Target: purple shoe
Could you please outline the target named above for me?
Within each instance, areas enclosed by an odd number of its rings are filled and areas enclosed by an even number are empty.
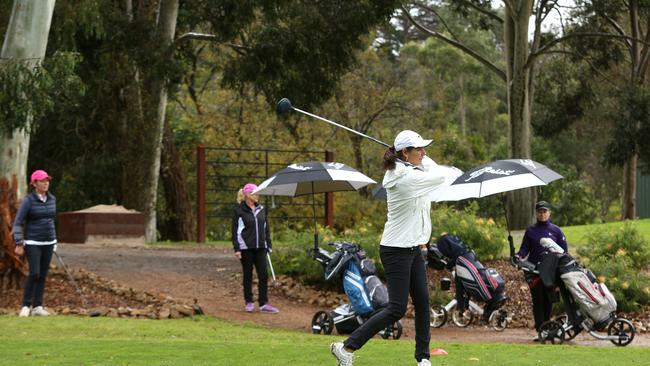
[[[278,309],[267,303],[267,304],[264,305],[260,307],[260,311],[264,313],[278,313],[279,311]]]
[[[252,303],[246,303],[245,307],[245,311],[250,313],[254,311],[254,304]]]

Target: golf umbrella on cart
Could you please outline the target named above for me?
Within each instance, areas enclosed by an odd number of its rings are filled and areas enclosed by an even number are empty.
[[[434,192],[432,199],[437,202],[446,201],[455,201],[470,198],[479,198],[491,195],[530,187],[544,185],[564,177],[544,165],[529,159],[510,159],[508,160],[498,160],[469,169],[448,186],[442,187]],[[514,246],[508,222],[507,212],[504,204],[504,210],[506,214],[506,223],[508,227],[508,239],[512,256],[514,256]]]
[[[343,191],[355,191],[365,186],[376,182],[360,172],[344,164],[335,162],[326,162],[310,161],[301,163],[294,163],[276,173],[259,185],[253,194],[277,196],[289,196],[294,197],[311,194],[314,220],[314,250],[318,249],[318,237],[314,194],[321,193]]]

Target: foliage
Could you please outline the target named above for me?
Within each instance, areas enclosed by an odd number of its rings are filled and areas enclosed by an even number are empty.
[[[77,106],[80,96],[84,94],[84,86],[75,72],[76,67],[81,60],[78,54],[61,52],[53,55],[40,64],[34,65],[30,62],[7,60],[0,63],[0,111],[0,132],[9,133],[18,129],[31,129],[30,121],[39,119],[55,108],[53,107],[58,103]]]
[[[594,261],[601,258],[607,259],[613,262],[620,260],[622,258],[628,258],[632,266],[632,272],[645,269],[650,263],[650,246],[647,241],[639,232],[630,221],[626,221],[623,225],[618,228],[597,228],[586,236],[586,245],[578,249],[578,254]]]
[[[619,310],[628,312],[640,310],[650,302],[650,276],[644,271],[633,270],[635,264],[633,258],[621,251],[622,254],[617,254],[614,258],[608,257],[596,257],[592,256],[593,260],[587,261],[590,270],[595,273],[599,281],[605,283],[616,299]]]
[[[434,244],[438,237],[446,233],[456,235],[462,238],[464,242],[474,250],[481,261],[486,261],[499,258],[503,250],[507,244],[505,230],[503,227],[498,226],[492,218],[484,219],[477,216],[478,204],[472,203],[467,206],[462,210],[457,210],[443,206],[433,209],[432,218],[433,235],[432,242]]]

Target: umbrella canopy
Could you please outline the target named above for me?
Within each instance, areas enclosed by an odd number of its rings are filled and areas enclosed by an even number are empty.
[[[508,160],[498,160],[469,169],[448,186],[442,188],[436,191],[433,200],[438,202],[443,201],[453,201],[471,198],[478,198],[523,188],[544,185],[564,177],[544,165],[529,159],[510,159]]]
[[[326,162],[310,161],[301,163],[294,163],[279,171],[259,185],[254,194],[278,196],[289,196],[294,197],[303,195],[312,194],[312,208],[314,219],[314,253],[318,252],[318,234],[316,224],[316,215],[314,194],[321,193],[343,191],[355,191],[369,184],[376,182],[362,173],[344,164],[335,162]]]
[[[343,191],[352,191],[357,190],[369,184],[376,183],[375,181],[351,167],[341,163],[333,162],[326,162],[310,161],[302,163],[294,163],[279,171],[259,185],[253,193],[263,195],[291,196],[293,197],[310,194]]]

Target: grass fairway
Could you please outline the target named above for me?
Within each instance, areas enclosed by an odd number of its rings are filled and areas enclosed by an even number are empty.
[[[615,222],[611,222],[602,224],[584,225],[561,227],[566,236],[569,245],[577,247],[585,244],[585,238],[586,234],[598,228],[604,228],[610,230],[614,230],[620,228],[623,224],[622,220]],[[642,220],[635,220],[631,221],[632,224],[646,240],[650,243],[650,219],[644,219]]]
[[[287,365],[335,365],[328,349],[330,343],[343,337],[315,335],[236,324],[208,317],[165,321],[74,317],[20,318],[13,316],[0,316],[0,365],[240,365],[244,366]],[[641,347],[619,348],[603,341],[603,347],[490,344],[467,344],[434,342],[431,347],[442,347],[450,353],[445,356],[433,356],[433,365],[646,365],[650,357],[650,349]],[[357,353],[355,365],[416,365],[412,355],[414,347],[412,341],[392,341],[375,338]]]

